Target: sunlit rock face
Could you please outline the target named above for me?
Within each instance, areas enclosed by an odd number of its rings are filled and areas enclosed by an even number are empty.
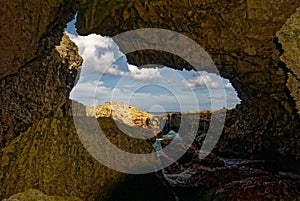
[[[271,157],[284,156],[292,159],[299,158],[300,150],[290,141],[300,142],[296,134],[299,133],[299,119],[295,102],[291,96],[295,96],[289,86],[298,86],[299,81],[289,77],[287,68],[279,59],[281,51],[276,33],[284,25],[286,21],[296,10],[300,5],[300,1],[292,0],[284,2],[278,0],[272,1],[245,0],[232,2],[211,0],[207,1],[164,1],[157,0],[144,2],[132,1],[105,2],[101,1],[80,1],[77,26],[79,34],[98,33],[111,36],[130,30],[151,27],[168,29],[182,33],[199,43],[211,56],[223,77],[229,78],[238,93],[242,103],[236,132],[241,130],[245,138],[245,156]],[[155,63],[166,65],[179,69],[185,67],[189,69],[190,65],[183,65],[183,61],[170,54],[154,51],[142,51],[127,55],[130,62],[136,65]]]
[[[99,118],[100,117],[109,117],[114,119],[115,120],[120,121],[129,126],[138,126],[143,128],[147,128],[147,124],[151,124],[146,121],[150,121],[153,117],[153,115],[143,110],[136,109],[135,106],[122,103],[118,102],[106,102],[105,104],[94,107],[88,107],[86,108],[86,112],[87,116]]]

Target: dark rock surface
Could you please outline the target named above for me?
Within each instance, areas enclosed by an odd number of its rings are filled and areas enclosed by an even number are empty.
[[[291,180],[279,179],[273,176],[262,176],[258,177],[252,177],[242,180],[232,182],[221,187],[217,190],[214,196],[213,201],[226,201],[237,200],[254,201],[277,200],[300,200],[300,193],[299,184]]]
[[[0,82],[0,103],[1,107],[0,112],[0,150],[21,132],[25,131],[35,122],[49,116],[55,116],[59,117],[71,115],[67,113],[69,94],[75,83],[74,82],[83,59],[78,55],[77,48],[65,33],[64,33],[59,44],[52,49],[50,45],[47,43],[39,47],[42,49],[38,56],[25,66],[18,70],[18,74],[4,77]]]
[[[38,55],[44,52],[40,52],[47,45],[50,50],[54,45],[58,45],[60,40],[65,23],[72,19],[76,10],[76,1],[58,0],[41,1],[29,0],[1,0],[0,31],[1,44],[0,53],[1,54],[0,61],[0,80],[6,76],[19,73],[18,71],[20,68],[25,66],[33,60],[38,59]],[[49,56],[51,52],[47,52],[47,56]]]
[[[277,175],[264,170],[263,161],[243,160],[221,159],[213,154],[195,163],[193,162],[182,165],[178,164],[173,164],[173,169],[166,168],[163,172],[166,179],[170,184],[181,201],[187,201],[191,200],[195,201],[200,200],[243,200],[247,201],[258,200],[299,200],[300,183],[293,179]],[[219,161],[223,161],[223,166]],[[179,169],[181,171],[175,171]]]

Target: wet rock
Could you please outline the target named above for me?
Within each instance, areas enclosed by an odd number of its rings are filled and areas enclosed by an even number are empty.
[[[265,175],[270,175],[270,173],[264,171],[259,169],[255,169],[246,167],[231,167],[211,168],[207,168],[202,166],[198,166],[194,174],[192,176],[188,185],[195,186],[196,186],[203,189],[211,189],[216,187],[222,185],[229,183],[229,182],[239,180],[243,178],[253,177]]]
[[[210,153],[209,155],[202,159],[199,159],[199,154],[200,153],[196,152],[193,157],[192,163],[194,164],[198,164],[208,167],[221,167],[225,165],[224,161],[218,157],[218,156],[213,153]]]
[[[174,163],[164,169],[164,173],[167,174],[178,174],[184,171],[183,170],[183,169],[181,165],[177,162]]]
[[[254,177],[248,178],[241,180],[232,182],[221,187],[217,190],[212,200],[217,201],[223,201],[240,200],[251,201],[255,200],[259,201],[268,200],[300,200],[300,185],[294,181],[277,178],[273,176],[263,176],[259,177]]]
[[[252,168],[260,169],[264,169],[266,164],[267,163],[263,160],[242,160],[241,162],[236,165],[239,167],[244,166]]]

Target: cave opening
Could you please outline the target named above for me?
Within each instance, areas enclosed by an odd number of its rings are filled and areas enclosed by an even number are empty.
[[[292,0],[288,3],[281,1],[239,1],[235,2],[217,1],[168,1],[158,0],[141,2],[137,1],[53,1],[21,3],[17,1],[7,1],[3,2],[2,37],[1,101],[1,150],[0,199],[16,199],[19,195],[40,197],[41,193],[54,196],[76,196],[84,200],[226,200],[238,199],[247,200],[266,199],[299,200],[300,163],[299,110],[299,58],[297,54],[299,38],[300,1]],[[199,143],[206,135],[211,113],[203,111],[236,106],[228,99],[231,88],[229,81],[206,71],[196,71],[186,64],[164,52],[156,52],[150,57],[143,51],[128,54],[118,48],[108,36],[115,36],[133,28],[157,27],[174,30],[185,34],[197,42],[209,52],[222,76],[229,78],[243,103],[232,110],[227,109],[223,135],[212,154],[203,160],[196,157],[200,147],[193,143],[181,159],[162,170],[160,175],[125,175],[99,161],[84,149],[82,140],[77,137],[86,128],[90,140],[99,133],[91,127],[91,122],[79,131],[74,123],[75,113],[70,109],[74,102],[69,99],[70,92],[75,84],[74,79],[81,66],[82,60],[78,53],[78,47],[69,39],[74,38],[83,46],[87,44],[91,47],[96,44],[95,51],[86,47],[84,64],[78,84],[70,96],[74,98],[81,83],[82,92],[76,100],[92,106],[111,101],[118,101],[135,106],[152,114],[171,113],[167,131],[156,138],[165,146],[172,140],[179,145],[177,113],[187,111],[202,110],[202,119],[199,124],[200,128],[196,139]],[[126,152],[140,154],[139,150],[153,152],[153,138],[146,141],[133,139],[116,129],[112,118],[103,118],[99,123],[102,129],[109,132],[108,140]],[[87,42],[67,26],[68,37],[62,30],[69,19],[78,11],[78,34],[99,33],[103,36],[92,34]],[[117,158],[109,149],[97,151],[113,159]],[[84,68],[90,58],[90,66],[101,60],[94,69]],[[117,165],[130,164],[122,158]],[[226,104],[219,101],[218,91]],[[143,126],[138,118],[135,124]],[[146,121],[146,127],[153,122]],[[212,105],[212,100],[220,104]],[[104,145],[102,140],[96,145]],[[224,90],[217,87],[224,85]],[[106,197],[110,192],[113,197]]]
[[[157,64],[151,64],[139,66],[135,66],[128,61],[126,56],[120,50],[118,46],[111,37],[102,36],[97,34],[92,34],[85,36],[78,35],[75,25],[76,21],[76,15],[75,18],[67,24],[66,32],[79,49],[79,53],[83,58],[83,65],[80,74],[80,78],[70,94],[70,98],[79,102],[87,106],[96,106],[105,104],[107,102],[119,102],[128,105],[132,105],[139,109],[155,114],[171,112],[186,112],[204,110],[218,110],[224,108],[233,108],[240,103],[237,93],[228,79],[223,78],[219,75],[203,71],[197,71],[193,69],[185,70],[185,64],[183,63],[180,71],[168,66]]]
[[[77,34],[75,26],[76,18],[68,24],[66,30],[71,40],[77,45],[79,54],[83,59],[82,67],[78,81],[76,85],[70,93],[70,99],[81,103],[95,110],[88,115],[98,118],[105,117],[113,117],[118,128],[124,133],[135,138],[143,138],[144,136],[140,129],[132,129],[127,127],[139,126],[148,129],[150,124],[151,135],[154,142],[150,140],[157,154],[160,155],[159,150],[169,146],[169,142],[164,145],[155,146],[155,142],[169,140],[173,141],[176,137],[185,148],[183,154],[191,146],[199,151],[203,151],[203,158],[211,152],[221,135],[224,124],[227,109],[234,108],[240,101],[235,90],[228,79],[225,79],[216,73],[208,71],[191,69],[185,64],[178,69],[173,67],[149,62],[141,66],[137,66],[130,63],[126,56],[121,50],[113,38],[93,33],[85,36],[81,36]],[[178,149],[168,150],[176,155],[175,161],[182,158],[178,157],[177,152],[182,152],[182,148],[178,147]],[[152,125],[153,115],[159,115],[160,117],[158,125]],[[139,110],[145,111],[151,114],[145,119],[142,118],[143,114]],[[135,113],[138,117],[132,117],[131,108],[136,108]],[[207,141],[204,139],[206,135],[209,136]],[[151,118],[151,123],[147,122],[148,118]],[[114,109],[115,105],[119,109]],[[145,139],[150,139],[147,135]],[[203,144],[204,149],[200,148]],[[127,106],[124,110],[124,105]]]

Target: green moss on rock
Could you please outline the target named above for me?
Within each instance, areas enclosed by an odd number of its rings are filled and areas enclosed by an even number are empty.
[[[30,189],[20,193],[19,193],[12,195],[10,198],[2,200],[5,201],[42,201],[40,200],[45,201],[82,201],[82,200],[76,197],[70,196],[71,197],[55,196],[49,196],[44,194],[40,191],[35,189]]]
[[[103,199],[113,191],[118,183],[124,180],[125,175],[119,172],[110,169],[101,164],[97,161],[86,151],[78,137],[73,121],[72,117],[64,117],[60,118],[46,118],[34,124],[26,131],[12,141],[3,151],[0,161],[0,198],[7,198],[14,194],[31,188],[38,189],[45,193],[50,195],[71,196],[75,196],[87,200],[93,200],[96,198]],[[153,148],[146,142],[141,142],[137,143],[133,140],[125,140],[126,143],[120,139],[126,136],[117,137],[122,133],[110,122],[111,127],[104,128],[104,132],[106,132],[109,139],[118,146],[126,150],[133,150],[133,152],[140,152],[138,150],[142,150],[148,152]],[[102,123],[108,122],[107,118]]]

